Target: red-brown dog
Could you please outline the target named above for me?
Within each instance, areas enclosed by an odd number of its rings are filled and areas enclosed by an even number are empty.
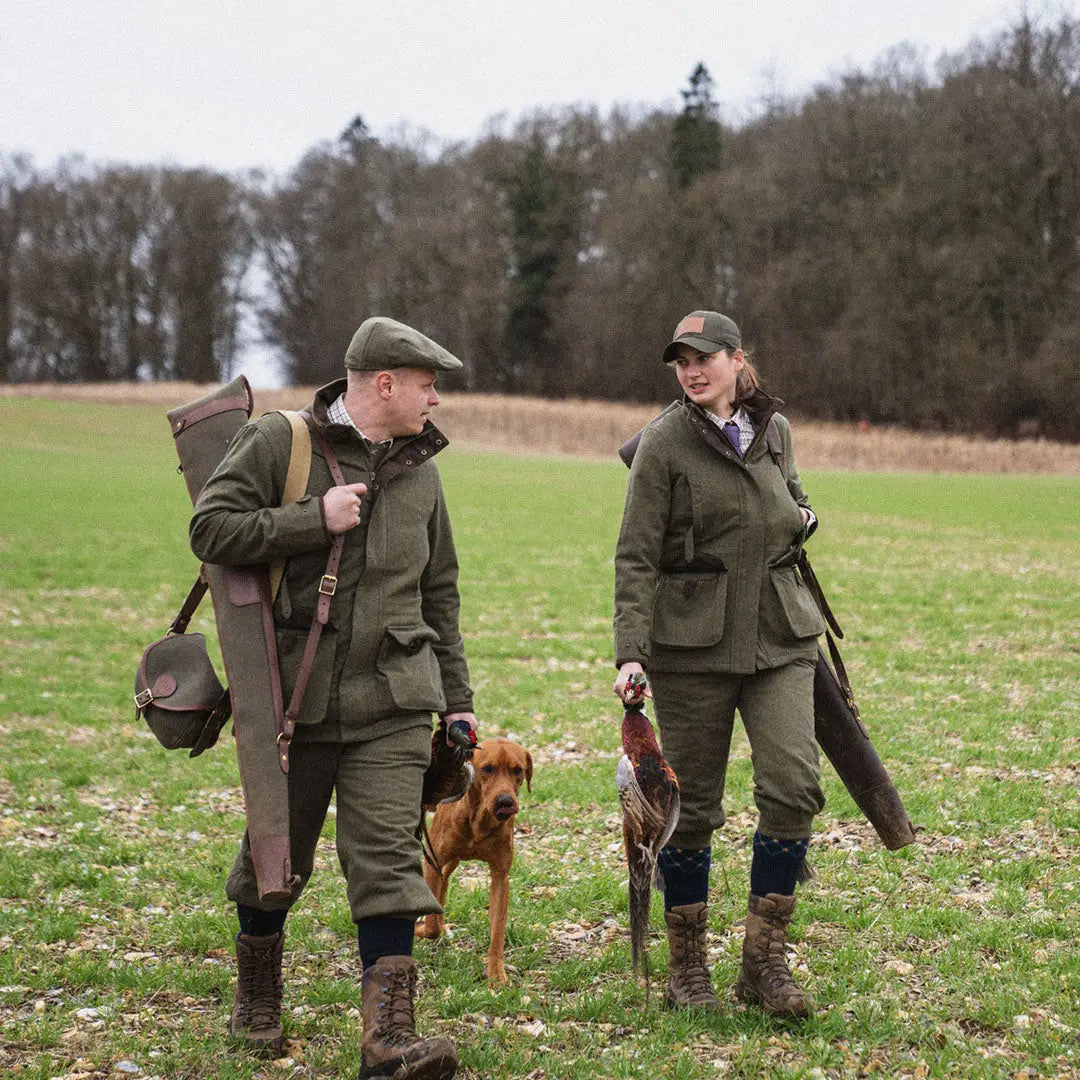
[[[476,775],[466,795],[458,801],[438,806],[429,828],[432,849],[441,868],[441,874],[425,860],[425,879],[440,904],[445,905],[450,877],[462,859],[478,859],[488,863],[490,870],[489,904],[490,944],[487,959],[487,979],[500,986],[508,981],[504,965],[504,947],[509,898],[509,873],[514,853],[514,820],[519,808],[518,794],[523,781],[531,792],[533,765],[530,753],[514,741],[498,738],[484,741],[476,747],[473,758]],[[445,928],[445,916],[428,914],[417,927],[416,937],[432,939],[439,937]]]

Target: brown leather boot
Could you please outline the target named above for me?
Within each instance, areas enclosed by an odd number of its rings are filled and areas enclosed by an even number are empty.
[[[812,1007],[806,995],[794,980],[785,955],[787,932],[796,904],[795,897],[771,893],[763,897],[751,894],[742,953],[742,967],[735,989],[737,999],[749,1003],[758,1003],[769,1013],[782,1016],[805,1017],[810,1015]]]
[[[252,1049],[265,1052],[276,1052],[282,1045],[281,1009],[283,992],[282,965],[283,933],[262,936],[239,934],[236,939],[236,951],[238,970],[235,1002],[229,1025],[230,1034]]]
[[[417,976],[416,963],[408,956],[384,956],[364,971],[362,982],[363,1025],[362,1060],[358,1080],[374,1077],[388,1077],[394,1080],[450,1080],[457,1068],[456,1050],[450,1039],[443,1037],[424,1039],[418,1036],[415,1029],[414,1010]]]
[[[707,905],[703,902],[675,907],[665,912],[669,949],[669,975],[666,998],[668,1007],[674,1009],[686,1008],[698,1011],[717,1011],[721,1007],[712,987],[706,951],[707,919]]]

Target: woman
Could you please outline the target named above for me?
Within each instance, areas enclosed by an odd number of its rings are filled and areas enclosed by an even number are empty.
[[[817,525],[794,464],[790,427],[776,409],[782,403],[764,394],[744,352],[737,324],[717,311],[694,311],[679,323],[662,359],[673,366],[685,396],[645,428],[633,456],[615,562],[615,692],[623,698],[631,675],[647,672],[665,754],[680,782],[681,811],[676,829],[660,855],[669,943],[668,1006],[719,1009],[709,974],[705,941],[712,832],[725,822],[721,801],[736,709],[751,743],[758,827],[754,837],[748,915],[736,996],[780,1015],[809,1016],[810,1005],[786,964],[784,945],[795,904],[794,889],[805,856],[814,817],[823,807],[814,734],[813,684],[818,638],[825,622],[794,567],[804,542]]]

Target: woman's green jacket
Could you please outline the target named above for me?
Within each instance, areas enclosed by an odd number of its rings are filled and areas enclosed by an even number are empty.
[[[698,406],[683,400],[645,428],[633,458],[615,559],[615,654],[617,665],[633,660],[654,671],[707,671],[744,675],[814,656],[825,622],[794,564],[811,529],[804,526],[799,508],[809,506],[794,462],[790,425],[775,409],[781,403],[759,392],[745,405],[755,424],[755,438],[741,460],[722,433]]]

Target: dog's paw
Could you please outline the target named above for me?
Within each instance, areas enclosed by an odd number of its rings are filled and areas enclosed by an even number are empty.
[[[502,964],[497,965],[488,965],[487,974],[487,981],[492,987],[501,986],[505,986],[510,982],[506,971]]]
[[[439,938],[445,930],[445,925],[436,916],[427,916],[417,921],[414,931],[414,937],[418,939],[428,939],[433,940]]]

